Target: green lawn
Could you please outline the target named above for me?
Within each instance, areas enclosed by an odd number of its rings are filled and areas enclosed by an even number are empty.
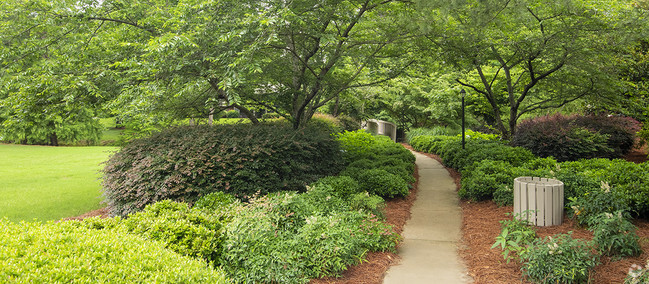
[[[108,158],[111,152],[116,151],[117,147],[59,147],[8,145],[0,144],[0,217],[6,217],[14,221],[37,219],[41,221],[58,219],[82,214],[102,207],[99,176],[100,164]]]

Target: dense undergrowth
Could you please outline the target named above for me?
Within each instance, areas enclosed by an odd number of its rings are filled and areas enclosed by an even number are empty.
[[[400,238],[383,219],[384,198],[395,198],[407,195],[413,181],[414,157],[409,151],[385,137],[377,137],[361,131],[329,135],[327,127],[317,126],[293,134],[281,125],[251,126],[226,127],[222,130],[203,128],[177,128],[123,148],[107,166],[106,174],[118,176],[123,179],[109,177],[107,195],[116,217],[44,224],[0,222],[4,233],[0,245],[0,274],[18,282],[69,282],[72,278],[84,283],[94,282],[227,283],[304,283],[313,278],[339,275],[351,265],[361,263],[369,251],[394,251]],[[220,163],[225,163],[233,169],[224,176],[209,167]],[[260,167],[254,175],[241,175],[255,165]],[[265,184],[270,173],[280,176]],[[241,185],[244,180],[252,185],[245,191]],[[169,177],[181,174],[182,183]],[[97,271],[89,272],[87,267],[95,267]],[[270,137],[282,132],[276,139]]]

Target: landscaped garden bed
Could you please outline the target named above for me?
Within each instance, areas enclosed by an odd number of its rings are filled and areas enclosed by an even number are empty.
[[[593,159],[559,162],[551,158],[540,158],[531,156],[522,149],[513,148],[503,143],[477,135],[467,142],[467,150],[461,149],[459,139],[455,137],[420,136],[411,140],[414,149],[439,155],[427,154],[445,163],[456,180],[463,210],[463,243],[460,250],[476,283],[518,283],[523,280],[538,283],[568,282],[619,283],[626,281],[632,283],[643,282],[646,277],[644,267],[648,256],[646,252],[649,247],[649,227],[646,221],[646,198],[649,193],[646,184],[646,164],[637,164],[620,160]],[[529,226],[512,218],[512,189],[513,179],[519,176],[536,176],[563,180],[566,187],[566,214],[562,225],[546,227]],[[566,157],[579,157],[580,153],[565,148]],[[584,145],[577,139],[565,143],[572,147],[579,147]],[[637,154],[631,153],[630,157],[637,162]],[[608,143],[604,140],[595,143]],[[628,148],[621,152],[627,154]],[[636,217],[629,222],[631,216]]]

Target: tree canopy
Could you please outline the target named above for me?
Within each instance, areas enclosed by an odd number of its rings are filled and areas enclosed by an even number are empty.
[[[613,99],[620,94],[616,69],[612,64],[620,49],[637,39],[639,28],[638,23],[645,21],[629,1],[592,1],[572,0],[552,1],[528,0],[505,0],[469,1],[420,1],[419,8],[424,17],[423,28],[428,31],[431,44],[436,47],[444,61],[455,66],[465,74],[456,80],[461,85],[485,98],[489,111],[482,119],[507,137],[513,133],[518,120],[522,115],[542,109],[557,108],[576,100],[586,98]]]
[[[372,106],[405,126],[434,123],[451,124],[457,117],[457,103],[453,100],[461,86],[470,91],[469,101],[478,104],[471,107],[484,123],[507,136],[512,134],[520,116],[578,101],[608,104],[619,102],[621,95],[640,83],[621,84],[619,74],[627,78],[642,68],[642,64],[619,66],[630,49],[643,36],[639,27],[644,21],[643,6],[627,1],[562,0],[549,2],[538,0],[463,0],[444,1],[370,0],[241,0],[63,0],[57,1],[12,0],[0,2],[0,140],[56,145],[59,141],[96,140],[101,130],[96,118],[102,115],[116,115],[141,125],[166,123],[193,117],[205,117],[235,107],[256,123],[253,111],[260,108],[275,112],[291,121],[295,128],[301,127],[323,106],[336,102],[336,110],[354,108],[337,104],[362,100],[377,100],[357,104]],[[636,91],[632,97],[643,100],[642,91]]]

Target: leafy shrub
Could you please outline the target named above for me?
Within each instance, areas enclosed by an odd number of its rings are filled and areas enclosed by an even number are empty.
[[[415,151],[417,151],[429,153],[440,154],[443,149],[445,149],[448,144],[453,143],[461,143],[461,138],[453,136],[416,136],[411,141],[411,145]]]
[[[252,195],[258,192],[262,194],[282,190],[304,190],[306,185],[321,177],[335,174],[341,170],[339,144],[326,132],[316,127],[294,130],[288,124],[282,123],[256,125],[246,124],[233,125],[181,127],[170,129],[147,138],[134,141],[117,152],[107,163],[103,171],[104,175],[103,181],[104,195],[112,215],[125,215],[141,210],[148,204],[165,199],[193,203],[202,195],[216,191],[223,191],[241,198]]]
[[[123,221],[123,226],[128,232],[140,235],[148,239],[160,241],[166,244],[166,247],[180,254],[204,259],[209,262],[217,262],[220,257],[221,245],[222,240],[221,233],[221,225],[218,219],[211,215],[202,212],[196,209],[190,209],[187,204],[174,202],[169,200],[164,200],[147,206],[144,210],[131,215]]]
[[[564,200],[569,201],[564,204],[568,204],[571,199],[576,198],[582,198],[585,194],[594,190],[598,190],[601,186],[601,179],[585,175],[584,173],[573,170],[562,168],[556,172],[556,178],[564,183]]]
[[[408,184],[411,184],[416,182],[416,180],[413,175],[414,171],[414,168],[413,170],[409,170],[410,166],[383,166],[378,168],[386,171],[399,177],[403,180]]]
[[[443,160],[445,165],[449,166],[462,172],[467,171],[471,171],[473,166],[478,162],[485,160],[496,160],[508,162],[511,166],[518,167],[531,160],[537,158],[532,153],[525,149],[518,147],[510,147],[498,141],[480,140],[471,140],[466,142],[465,149],[461,148],[461,141],[446,142],[444,148],[438,153]]]
[[[357,175],[357,180],[362,191],[366,191],[371,194],[375,194],[384,198],[390,198],[406,196],[408,194],[409,190],[408,184],[398,176],[390,173],[382,169],[371,169],[369,170],[362,170]]]
[[[501,225],[501,234],[496,237],[496,241],[491,248],[501,247],[503,258],[509,263],[511,259],[515,259],[526,253],[530,244],[536,239],[536,231],[529,225],[527,220],[517,218],[520,216],[515,216],[513,219],[500,221]]]
[[[629,271],[626,278],[625,279],[624,284],[637,284],[648,283],[649,281],[649,261],[647,261],[647,263],[646,267],[642,267],[641,265],[633,264],[629,270]]]
[[[340,133],[336,135],[336,140],[340,142],[340,146],[344,153],[344,158],[347,162],[347,165],[353,161],[364,159],[371,159],[375,154],[372,150],[376,143],[376,138],[372,134],[362,130],[351,132],[347,131]]]
[[[584,241],[579,239],[573,239],[570,234],[561,234],[553,236],[535,240],[526,252],[520,257],[523,263],[522,267],[523,275],[529,280],[535,283],[588,283],[590,278],[590,271],[599,263],[599,256],[593,250],[592,246]]]
[[[594,219],[591,229],[594,234],[593,240],[597,246],[598,250],[605,255],[619,257],[636,256],[642,253],[642,249],[638,242],[639,238],[635,232],[636,228],[627,218],[624,211],[618,211],[611,213],[603,213]]]
[[[229,194],[222,192],[215,192],[202,196],[193,206],[193,208],[209,211],[209,212],[220,211],[228,208],[237,203],[239,201],[235,197]]]
[[[126,220],[119,217],[101,219],[97,217],[85,219],[76,225],[91,229],[106,230],[118,230],[139,235],[146,239],[161,242],[169,249],[186,256],[201,258],[208,262],[217,264],[220,256],[222,239],[221,220],[216,216],[195,208],[189,208],[187,204],[164,200],[148,206],[142,211],[132,214]]]
[[[623,196],[615,190],[611,190],[610,186],[606,183],[602,182],[602,189],[585,193],[584,196],[570,199],[568,205],[571,210],[572,217],[575,218],[580,225],[584,225],[593,226],[597,217],[604,213],[610,213],[618,211],[628,212],[629,208],[624,201]]]
[[[515,167],[505,161],[483,160],[476,163],[471,171],[464,171],[461,183],[461,188],[458,192],[459,197],[463,199],[468,199],[476,201],[487,200],[494,198],[498,193],[498,203],[502,205],[507,205],[513,203],[513,191],[511,188],[516,177],[525,176],[549,177],[550,171],[543,168],[534,170],[532,165],[527,166]]]
[[[598,132],[601,134],[608,136],[607,145],[612,151],[611,155],[603,157],[610,158],[619,158],[625,155],[634,147],[635,141],[636,133],[641,130],[640,122],[630,117],[619,116],[591,115],[589,116],[575,116],[575,122],[576,124]]]
[[[606,158],[620,157],[629,152],[633,146],[636,132],[638,128],[630,119],[619,117],[593,116],[565,116],[559,114],[550,116],[546,116],[520,122],[512,141],[512,145],[525,147],[540,157],[552,156],[561,161],[577,160],[585,158],[608,157]]]
[[[385,203],[384,199],[376,195],[372,195],[366,192],[362,193],[357,193],[351,196],[347,201],[349,202],[350,208],[353,211],[361,211],[368,212],[375,216],[383,218],[383,210],[385,207]]]
[[[465,131],[465,140],[468,139],[489,140],[500,140],[500,136],[497,134],[491,134],[483,133],[479,132],[468,129],[466,130]],[[461,138],[462,137],[461,132],[458,136]]]
[[[225,112],[224,110],[222,117],[225,118],[239,118],[240,114],[239,111],[235,110],[226,110]]]
[[[124,283],[227,283],[227,280],[221,272],[209,268],[205,262],[182,256],[164,248],[163,244],[117,230],[95,230],[76,225],[72,222],[49,223],[45,224],[29,223],[14,224],[6,220],[0,220],[0,279],[14,283]]]
[[[337,117],[338,123],[342,131],[355,131],[359,129],[361,125],[360,121],[352,117],[345,115],[338,115]]]
[[[598,182],[603,181],[609,184],[611,188],[620,193],[622,199],[628,205],[631,212],[640,216],[649,216],[649,163],[637,164],[617,159],[613,160],[603,159],[591,159],[574,162],[565,162],[560,164],[561,169],[557,174],[569,179],[571,174],[583,176],[583,180],[588,181],[591,185],[595,179]],[[592,187],[591,191],[601,186],[597,185]]]
[[[372,169],[377,167],[377,165],[376,161],[368,159],[369,158],[363,158],[361,159],[355,160],[348,165],[347,168],[354,168],[358,170],[368,169]]]
[[[406,140],[408,144],[412,145],[412,142],[415,137],[424,136],[454,136],[460,134],[461,136],[461,129],[455,129],[448,127],[439,126],[432,128],[418,128],[412,129],[406,133]]]
[[[348,176],[330,176],[319,179],[314,186],[320,186],[325,185],[331,187],[333,193],[340,197],[344,197],[361,192],[358,182],[354,179]]]
[[[285,192],[251,199],[250,203],[236,210],[238,216],[230,223],[226,224],[226,239],[224,244],[223,265],[225,271],[238,282],[249,283],[305,283],[311,278],[340,275],[348,266],[362,261],[367,250],[385,250],[394,251],[399,237],[389,226],[381,222],[379,218],[363,210],[358,210],[355,204],[364,207],[378,206],[377,200],[369,195],[355,194],[348,199],[336,197],[329,186],[314,186],[305,193]]]
[[[513,189],[509,186],[503,186],[496,189],[493,194],[493,201],[499,206],[512,206],[514,197],[513,193]]]

